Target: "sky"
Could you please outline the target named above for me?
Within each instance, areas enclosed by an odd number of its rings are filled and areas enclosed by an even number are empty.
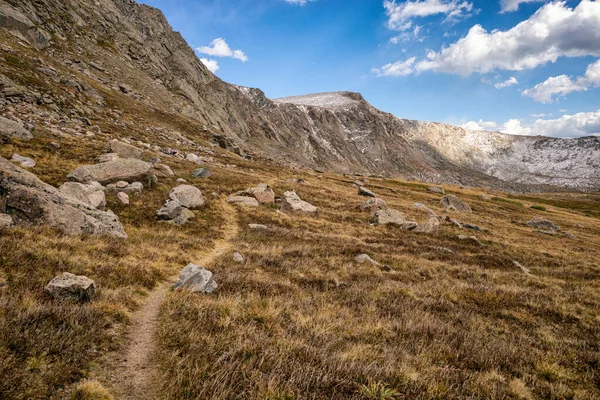
[[[475,130],[493,130],[512,134],[569,137],[600,135],[600,0],[553,1],[535,0],[162,0],[142,0],[141,2],[161,9],[174,29],[180,32],[206,66],[222,79],[235,84],[262,89],[269,98],[335,91],[359,91],[373,106],[402,118],[449,123]]]

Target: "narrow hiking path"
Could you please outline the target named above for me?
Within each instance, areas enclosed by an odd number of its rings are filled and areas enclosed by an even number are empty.
[[[108,361],[106,376],[107,385],[116,399],[133,400],[145,400],[158,399],[159,383],[160,378],[155,357],[158,346],[157,331],[159,320],[160,309],[166,298],[172,284],[177,280],[178,276],[174,276],[160,284],[149,294],[144,305],[133,314],[130,329],[127,335],[126,346],[122,353],[116,354]],[[223,199],[220,203],[224,220],[222,231],[223,237],[215,241],[209,250],[195,256],[190,262],[206,267],[225,253],[233,249],[233,241],[240,231],[236,218],[237,210]]]

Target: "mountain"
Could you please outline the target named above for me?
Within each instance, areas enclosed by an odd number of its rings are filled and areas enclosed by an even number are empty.
[[[226,83],[215,76],[203,65],[179,33],[174,33],[161,11],[129,0],[97,0],[84,2],[53,0],[0,0],[0,25],[37,49],[44,62],[70,66],[74,73],[66,80],[80,83],[86,77],[107,88],[128,93],[144,107],[193,120],[200,128],[196,136],[225,140],[233,148],[241,147],[251,154],[288,166],[352,173],[392,176],[423,181],[491,187],[515,191],[557,190],[561,187],[588,191],[600,189],[600,138],[561,139],[515,136],[483,131],[469,131],[451,125],[402,119],[374,108],[360,94],[347,92],[317,94],[271,100],[262,91]],[[78,116],[93,119],[94,110],[79,107]],[[106,106],[101,98],[96,107]]]

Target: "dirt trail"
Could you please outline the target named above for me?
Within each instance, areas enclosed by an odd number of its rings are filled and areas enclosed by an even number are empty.
[[[146,400],[159,399],[157,388],[160,378],[154,357],[158,346],[157,333],[160,309],[171,286],[179,277],[175,276],[161,284],[150,293],[145,303],[132,317],[132,325],[127,337],[127,346],[122,354],[116,355],[108,363],[109,372],[105,374],[108,385],[116,399],[131,400]],[[222,212],[225,219],[223,230],[224,237],[214,242],[212,247],[208,252],[200,254],[190,261],[198,265],[206,266],[225,253],[232,250],[234,238],[238,235],[239,229],[236,219],[236,209],[225,201],[221,202]]]

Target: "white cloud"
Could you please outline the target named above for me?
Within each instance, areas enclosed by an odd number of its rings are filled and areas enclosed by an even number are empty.
[[[551,103],[555,98],[567,95],[568,93],[580,91],[586,91],[590,88],[600,86],[600,59],[594,63],[588,66],[584,75],[575,79],[573,79],[566,75],[562,75],[548,78],[547,80],[533,87],[522,92],[522,96],[530,97],[535,101],[543,103]]]
[[[417,58],[413,57],[406,60],[388,64],[378,69],[374,68],[371,70],[379,76],[403,76],[411,74],[413,70],[413,65],[416,59]]]
[[[514,77],[510,77],[509,79],[503,82],[499,82],[494,85],[494,87],[498,89],[505,88],[510,86],[515,85],[519,83],[517,79]]]
[[[217,60],[212,59],[200,58],[200,61],[213,73],[214,73],[220,68],[218,64]]]
[[[216,38],[211,42],[209,46],[205,46],[197,47],[196,50],[200,53],[206,54],[210,56],[221,57],[229,57],[237,59],[243,62],[248,61],[248,58],[243,51],[239,50],[232,50],[225,40],[226,39],[220,38]]]
[[[298,5],[302,6],[306,5],[309,1],[315,1],[313,0],[284,0],[286,3]]]
[[[463,128],[471,130],[480,130],[497,131],[509,134],[518,135],[539,135],[553,137],[578,137],[594,135],[600,135],[600,109],[594,112],[583,112],[571,115],[564,115],[556,119],[536,119],[532,124],[524,124],[522,120],[516,119],[511,119],[500,125],[493,121],[470,121],[462,125]]]
[[[576,8],[569,8],[564,1],[554,2],[544,5],[528,19],[505,31],[495,30],[488,32],[480,25],[473,26],[466,36],[437,52],[430,51],[426,58],[414,64],[413,72],[433,71],[457,74],[465,76],[475,73],[486,73],[496,70],[508,70],[517,71],[534,68],[549,62],[554,62],[560,57],[576,57],[590,55],[600,56],[600,1],[582,0]]]
[[[473,3],[461,0],[423,0],[405,1],[398,3],[394,0],[385,0],[383,4],[386,11],[386,14],[389,18],[387,24],[390,29],[400,31],[409,30],[412,26],[412,19],[419,18],[442,14],[446,15],[446,20],[454,20],[459,18],[470,12],[473,7]]]
[[[546,0],[500,0],[501,6],[501,13],[511,12],[519,10],[518,9],[520,4],[522,3],[541,2]]]

